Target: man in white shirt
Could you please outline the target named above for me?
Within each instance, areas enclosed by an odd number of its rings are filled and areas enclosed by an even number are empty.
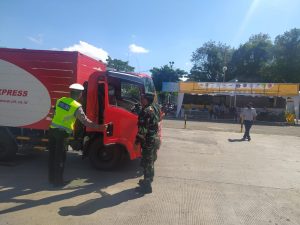
[[[245,132],[242,140],[244,140],[248,139],[249,142],[251,140],[250,135],[250,130],[257,115],[255,108],[252,107],[252,103],[250,102],[249,101],[246,108],[244,108],[240,115],[242,120],[244,123],[245,128]]]

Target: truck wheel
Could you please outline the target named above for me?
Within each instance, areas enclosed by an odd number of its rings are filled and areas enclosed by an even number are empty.
[[[8,129],[4,127],[0,127],[0,159],[1,161],[5,161],[13,159],[15,156],[18,148],[16,143],[13,137]]]
[[[97,139],[93,141],[89,147],[89,158],[91,163],[94,168],[101,170],[110,170],[116,168],[119,164],[120,161],[122,157],[122,152],[120,147],[116,145],[107,146],[103,146],[101,141],[99,140],[101,139]]]

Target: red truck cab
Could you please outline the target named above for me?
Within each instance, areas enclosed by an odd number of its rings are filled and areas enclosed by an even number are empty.
[[[94,121],[98,121],[99,124],[110,124],[106,133],[102,137],[97,134],[92,138],[96,139],[89,144],[93,146],[91,147],[85,148],[88,152],[89,157],[92,162],[92,164],[98,168],[105,169],[103,165],[118,164],[114,161],[119,161],[124,155],[124,153],[128,153],[129,158],[133,160],[141,156],[141,152],[140,145],[135,145],[135,140],[137,132],[137,115],[132,110],[133,107],[141,102],[141,94],[149,92],[155,92],[155,90],[151,77],[147,75],[141,74],[125,73],[113,71],[111,71],[97,73],[89,78],[87,92],[84,96],[86,96],[86,108],[87,116]],[[93,134],[93,129],[86,128],[86,133]]]

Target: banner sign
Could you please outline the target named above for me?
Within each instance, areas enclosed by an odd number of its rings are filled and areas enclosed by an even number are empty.
[[[252,95],[256,95],[277,96],[299,96],[299,84],[297,83],[292,84],[284,83],[233,83],[211,82],[179,82],[179,92],[183,93],[204,94],[226,94],[233,95],[231,94]]]

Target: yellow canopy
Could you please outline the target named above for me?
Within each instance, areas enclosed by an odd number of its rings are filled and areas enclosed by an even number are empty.
[[[284,97],[299,96],[299,83],[231,83],[211,82],[205,83],[207,82],[179,82],[179,93],[202,94],[213,94],[236,95],[246,95],[269,96],[280,96]]]

